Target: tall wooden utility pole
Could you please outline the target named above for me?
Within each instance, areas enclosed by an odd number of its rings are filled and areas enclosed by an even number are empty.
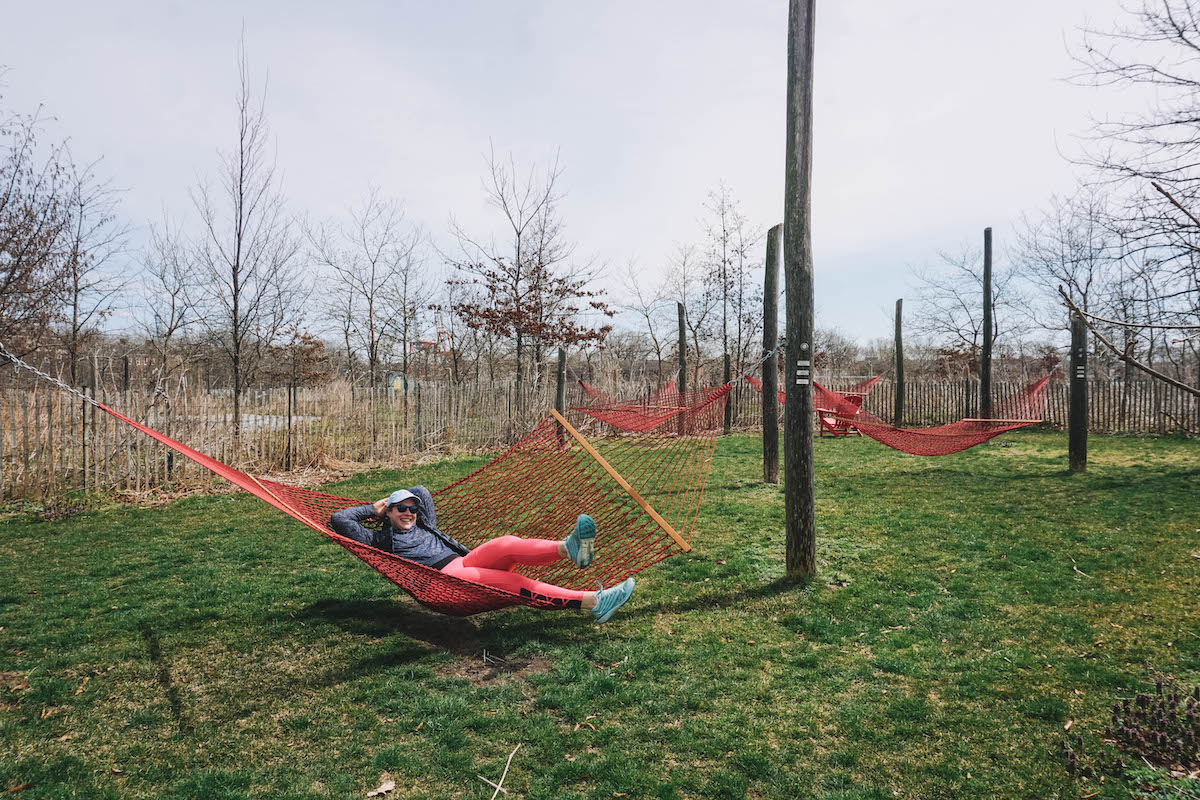
[[[558,351],[556,381],[556,398],[555,407],[558,412],[562,414],[565,410],[566,389],[566,353],[565,348],[560,347]]]
[[[903,424],[905,401],[905,390],[904,359],[902,337],[902,299],[897,299],[895,310],[895,341],[894,345],[895,369],[895,388],[893,425],[898,427]]]
[[[723,422],[723,433],[728,436],[731,432],[732,416],[733,411],[732,400],[733,391],[731,391],[725,395],[724,401]],[[724,355],[724,363],[723,378],[724,384],[729,384],[732,380],[731,357],[727,349]]]
[[[782,225],[775,225],[768,231],[764,282],[763,355],[772,354],[762,365],[763,472],[764,482],[771,484],[779,484],[779,434],[778,411],[778,359],[773,353],[778,344],[778,296],[779,260],[782,231]]]
[[[784,451],[785,457],[786,567],[788,577],[807,578],[816,575],[812,414],[813,305],[814,301],[811,227],[812,130],[815,0],[789,0],[784,227],[787,351]]]
[[[686,312],[682,302],[677,302],[678,330],[678,372],[677,385],[681,401],[680,405],[689,404],[687,393],[688,389],[686,351]],[[678,419],[678,431],[680,435],[685,434],[687,425],[686,415],[681,413]]]
[[[1087,335],[1087,330],[1083,318],[1076,314],[1071,317],[1071,332],[1072,338],[1070,359],[1068,440],[1069,450],[1069,469],[1072,473],[1085,471],[1087,466],[1088,408]]]
[[[982,346],[982,358],[980,366],[980,417],[987,418],[992,416],[992,368],[993,322],[992,273],[992,229],[988,226],[984,231],[983,299],[982,325],[983,329]]]

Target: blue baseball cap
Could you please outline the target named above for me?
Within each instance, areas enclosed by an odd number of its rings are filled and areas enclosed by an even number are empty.
[[[406,489],[400,489],[392,493],[388,498],[387,503],[387,508],[398,504],[404,500],[412,498],[418,501],[418,505],[420,505],[420,501],[418,497],[410,491]]]

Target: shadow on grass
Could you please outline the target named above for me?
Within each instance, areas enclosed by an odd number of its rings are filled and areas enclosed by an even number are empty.
[[[352,634],[382,638],[397,634],[401,634],[439,649],[461,655],[469,655],[479,651],[481,644],[480,630],[471,619],[438,614],[398,599],[355,601],[328,599],[313,603],[297,614],[298,619],[324,621]]]
[[[817,582],[781,577],[767,583],[709,591],[701,591],[692,596],[672,602],[647,603],[619,612],[626,616],[633,617],[653,616],[663,612],[676,614],[690,611],[707,610],[719,610],[742,606],[753,601],[774,597],[791,592],[804,592]],[[635,593],[634,598],[635,605],[637,597]]]
[[[173,717],[180,733],[189,737],[194,729],[184,710],[178,687],[172,681],[168,662],[162,656],[160,640],[157,632],[148,625],[142,625],[140,630],[146,642],[149,659],[156,669],[156,677],[157,681],[164,691]]]

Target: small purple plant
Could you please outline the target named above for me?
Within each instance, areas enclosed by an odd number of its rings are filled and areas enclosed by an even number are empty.
[[[1187,696],[1169,690],[1162,680],[1157,680],[1154,696],[1140,692],[1133,698],[1121,698],[1114,704],[1109,724],[1103,728],[1103,742],[1118,751],[1115,755],[1103,750],[1095,760],[1098,767],[1117,776],[1124,775],[1127,764],[1138,764],[1144,761],[1162,769],[1187,773],[1200,766],[1200,684]],[[1060,740],[1060,750],[1070,776],[1090,777],[1093,768],[1080,762],[1084,752],[1084,739],[1077,734],[1074,741]]]

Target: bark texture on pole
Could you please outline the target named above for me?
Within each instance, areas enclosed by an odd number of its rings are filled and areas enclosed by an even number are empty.
[[[784,232],[787,350],[784,450],[785,454],[786,566],[789,577],[806,578],[816,575],[812,414],[813,305],[814,301],[811,226],[812,131],[815,0],[789,0]]]
[[[731,433],[732,419],[732,392],[729,392],[724,399],[723,432],[726,436]],[[730,354],[726,352],[723,359],[724,366],[723,371],[723,383],[728,384],[732,381],[731,359]]]
[[[687,378],[686,343],[686,317],[683,302],[677,302],[678,328],[678,372],[677,385],[681,398],[686,398],[688,389]],[[678,419],[678,431],[680,435],[684,435],[686,428],[685,416],[681,414]]]
[[[1087,461],[1088,410],[1087,332],[1084,320],[1078,315],[1073,315],[1071,321],[1071,334],[1072,338],[1070,368],[1069,417],[1068,427],[1069,447],[1069,468],[1072,473],[1086,471]]]
[[[686,395],[688,389],[687,380],[686,343],[686,312],[682,302],[677,302],[678,328],[678,372],[677,385],[681,395]]]
[[[894,345],[895,369],[895,388],[893,424],[899,428],[903,423],[905,400],[905,389],[904,360],[902,334],[902,299],[897,299],[895,310],[895,341]]]
[[[984,231],[983,300],[982,330],[982,358],[980,366],[980,416],[986,418],[992,416],[992,377],[993,313],[992,290],[992,230],[989,226]]]
[[[558,350],[557,369],[556,397],[555,406],[556,410],[563,414],[565,409],[566,387],[566,353],[565,349],[560,347]]]
[[[764,482],[771,484],[779,484],[779,459],[778,376],[777,357],[773,356],[762,363],[763,470]],[[764,357],[776,348],[778,341],[778,295],[779,265],[782,225],[775,225],[768,232],[764,281],[763,350]]]

